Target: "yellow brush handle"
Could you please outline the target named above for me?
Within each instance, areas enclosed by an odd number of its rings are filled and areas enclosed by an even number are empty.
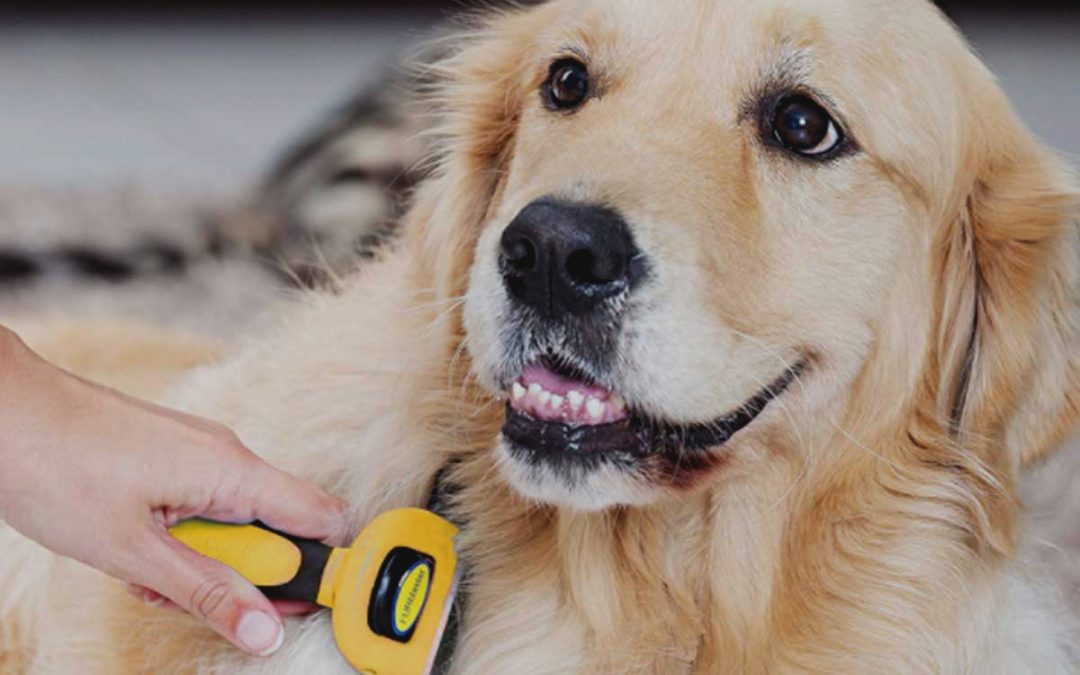
[[[262,524],[231,525],[201,520],[185,521],[169,530],[175,537],[197,551],[231,567],[273,598],[311,601],[332,608],[334,634],[342,654],[358,671],[372,675],[421,675],[430,672],[448,620],[457,582],[456,526],[433,513],[418,509],[401,509],[378,515],[347,549],[334,549],[315,541],[300,539],[275,531]]]
[[[322,576],[332,549],[319,542],[294,538],[273,530],[262,524],[234,525],[198,519],[181,522],[169,530],[172,535],[195,551],[229,566],[272,598],[317,601]]]

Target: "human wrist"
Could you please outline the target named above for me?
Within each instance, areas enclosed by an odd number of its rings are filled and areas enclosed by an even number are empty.
[[[0,389],[6,388],[5,385],[10,385],[19,377],[33,371],[33,366],[43,363],[39,356],[27,345],[17,333],[5,326],[0,325]]]
[[[14,358],[20,356],[22,352],[28,349],[25,344],[15,332],[4,326],[0,325],[0,366],[7,364]]]
[[[28,415],[33,413],[33,402],[40,402],[52,378],[45,377],[49,368],[48,364],[29,348],[15,332],[4,326],[0,326],[0,431],[0,463],[8,469],[5,473],[11,474],[12,463],[24,453],[26,437],[24,426]]]

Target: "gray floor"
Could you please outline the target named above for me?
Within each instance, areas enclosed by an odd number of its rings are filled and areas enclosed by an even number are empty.
[[[40,22],[0,27],[0,184],[94,186],[129,182],[159,188],[229,191],[246,185],[277,149],[316,116],[361,84],[371,81],[430,28],[431,18],[389,14],[365,19],[354,16],[337,21],[233,21],[175,24]],[[1062,17],[973,15],[961,21],[982,55],[1001,77],[1022,114],[1044,139],[1077,158],[1080,150],[1080,11]]]

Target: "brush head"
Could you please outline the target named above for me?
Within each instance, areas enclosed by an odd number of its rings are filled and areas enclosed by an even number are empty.
[[[331,608],[335,638],[342,654],[359,671],[376,675],[425,675],[431,671],[445,629],[458,584],[458,562],[454,542],[458,528],[428,510],[402,509],[384,513],[372,521],[349,548],[335,550],[328,561],[318,602]]]

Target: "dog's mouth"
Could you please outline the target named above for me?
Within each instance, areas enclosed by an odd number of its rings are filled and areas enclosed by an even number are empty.
[[[626,403],[619,395],[591,381],[584,374],[573,367],[550,360],[544,360],[539,363],[529,366],[511,388],[509,405],[514,410],[529,416],[539,422],[559,423],[563,425],[593,427],[622,422],[630,417]]]
[[[664,454],[685,458],[685,454],[718,448],[757,419],[770,403],[784,393],[805,369],[806,361],[800,361],[732,412],[706,422],[682,423],[640,413],[618,393],[599,384],[577,369],[554,359],[545,358],[529,366],[511,386],[503,435],[515,452],[528,454],[531,462],[546,458],[562,462],[577,458],[591,464],[603,458],[632,459]]]

